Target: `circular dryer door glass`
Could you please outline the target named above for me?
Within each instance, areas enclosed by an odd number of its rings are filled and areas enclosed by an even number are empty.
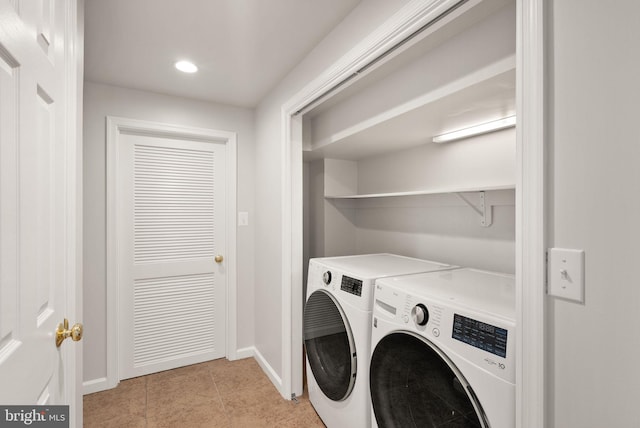
[[[344,400],[350,393],[353,388],[356,370],[356,353],[354,340],[344,312],[335,298],[323,290],[317,290],[308,298],[304,312],[304,341],[309,363],[314,379],[325,396],[334,401]]]
[[[427,341],[407,333],[393,333],[383,338],[378,344],[373,352],[370,369],[370,385],[375,418],[380,428],[389,427],[464,427],[483,428],[488,426],[485,421],[479,403],[462,375],[441,351]]]

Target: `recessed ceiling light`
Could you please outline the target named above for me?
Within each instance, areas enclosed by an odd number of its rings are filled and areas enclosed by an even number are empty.
[[[188,61],[179,61],[175,63],[175,67],[179,70],[186,73],[195,73],[198,69],[198,67],[194,64]]]

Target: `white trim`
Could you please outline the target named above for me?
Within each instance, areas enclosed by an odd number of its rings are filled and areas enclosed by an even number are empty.
[[[99,378],[83,382],[82,384],[83,388],[83,395],[86,395],[107,390],[112,388],[106,377]]]
[[[277,373],[258,350],[253,346],[248,347],[237,349],[236,358],[233,359],[229,358],[229,360],[237,360],[249,358],[254,358],[261,368],[271,381],[275,385],[280,389],[282,385],[282,380]]]
[[[281,396],[286,399],[290,399],[293,393],[297,396],[302,395],[303,390],[302,339],[302,309],[303,253],[302,230],[303,226],[302,153],[302,115],[295,116],[293,110],[286,110],[283,106],[282,115],[282,131],[285,136],[285,143],[282,148],[282,162],[290,168],[283,168],[282,181],[283,191],[282,232],[283,230],[282,255],[282,302],[283,308],[281,328],[283,341],[282,360],[282,379],[277,383]],[[293,176],[300,179],[293,180]],[[293,283],[300,286],[293,287]],[[298,231],[297,235],[292,231]]]
[[[66,315],[77,322],[82,322],[83,276],[83,185],[82,174],[83,152],[82,138],[83,124],[83,85],[84,43],[84,2],[80,0],[71,0],[65,4],[65,76],[65,93],[67,115],[66,126],[66,140],[69,144],[67,156],[66,180],[67,188],[67,211],[66,226],[68,235],[67,250],[66,294],[65,299]],[[83,423],[82,377],[83,371],[82,346],[74,346],[66,352],[64,362],[66,372],[73,373],[73,382],[66,382],[65,398],[67,403],[71,404],[70,427],[82,427]]]
[[[325,71],[285,104],[285,110],[293,114],[300,113],[320,104],[325,100],[325,96],[349,77],[356,75],[360,78],[392,58],[399,53],[411,46],[412,42],[406,44],[391,54],[383,56],[393,48],[438,17],[456,6],[461,5],[459,12],[453,12],[434,24],[430,30],[425,30],[414,42],[435,30],[467,9],[481,2],[483,0],[412,0]],[[383,60],[376,62],[375,60],[384,56]],[[341,90],[349,85],[339,86]],[[368,66],[375,62],[375,67]]]
[[[116,181],[118,150],[118,137],[123,131],[156,136],[163,136],[221,142],[226,145],[226,229],[226,251],[225,258],[227,281],[226,300],[226,356],[231,360],[237,359],[236,343],[237,339],[237,248],[236,244],[237,228],[237,134],[232,132],[192,127],[108,116],[106,120],[107,134],[107,301],[107,368],[106,381],[107,389],[115,387],[119,383],[118,364],[119,357],[118,348],[118,294],[117,214],[118,199]]]
[[[107,390],[113,388],[110,381],[106,377],[102,377],[82,382],[82,395],[86,395]],[[256,354],[256,348],[252,346],[250,347],[241,348],[236,350],[234,358],[226,357],[231,361],[249,358],[255,358]],[[266,373],[274,371],[271,369],[264,369],[268,366],[261,355],[260,357],[262,360],[263,364],[260,364],[263,369]]]
[[[282,172],[282,217],[281,221],[282,227],[282,264],[281,268],[282,276],[282,311],[281,326],[282,348],[282,378],[277,382],[273,382],[278,388],[281,395],[284,399],[290,399],[292,391],[296,390],[302,386],[301,380],[296,377],[292,370],[293,336],[293,326],[298,321],[293,316],[293,302],[292,295],[293,287],[294,283],[298,283],[299,278],[294,278],[292,272],[293,260],[293,242],[295,234],[292,223],[292,207],[299,203],[298,195],[293,192],[292,185],[294,166],[292,162],[292,154],[294,150],[292,138],[292,120],[295,113],[283,107],[281,114],[282,122],[283,143],[281,155],[283,165]],[[257,349],[255,354],[260,355],[261,365],[269,366]],[[272,374],[277,377],[276,373]]]
[[[237,133],[228,133],[226,156],[227,173],[226,180],[226,202],[227,206],[226,233],[227,260],[232,260],[227,271],[226,314],[226,355],[229,360],[235,360],[237,352],[237,248],[237,141]]]
[[[281,111],[282,142],[281,155],[283,164],[281,180],[282,192],[282,217],[281,221],[282,261],[281,269],[282,279],[282,381],[279,385],[280,394],[286,399],[290,399],[292,391],[297,394],[302,391],[302,356],[300,355],[302,343],[302,311],[295,309],[301,300],[302,280],[302,176],[302,145],[297,123],[292,118],[325,100],[322,95],[356,73],[362,76],[389,60],[413,43],[408,43],[372,67],[366,68],[365,72],[360,73],[361,69],[419,30],[435,18],[459,3],[459,0],[412,0],[344,56],[284,104]],[[469,0],[460,8],[439,21],[420,36],[424,37],[477,4],[482,0]],[[417,37],[414,42],[421,38]]]
[[[254,348],[254,357],[257,362],[260,366],[265,374],[269,377],[270,381],[282,392],[283,384],[282,380],[277,373],[260,352],[257,348]],[[291,399],[291,396],[284,398]]]
[[[249,347],[248,347],[237,349],[236,354],[234,359],[228,358],[231,361],[237,360],[254,357],[256,353],[256,348],[253,346]]]
[[[545,312],[545,164],[544,33],[544,0],[518,0],[517,27],[517,107],[519,123],[517,127],[516,238],[516,302],[517,325],[516,424],[517,428],[531,428],[545,426]]]
[[[106,150],[107,154],[106,163],[106,283],[106,358],[107,363],[106,372],[107,388],[114,388],[119,384],[118,367],[119,354],[118,345],[118,323],[119,313],[118,308],[117,275],[117,250],[118,246],[117,237],[116,215],[118,211],[116,191],[117,167],[116,159],[118,159],[117,140],[118,131],[116,122],[111,118],[106,117],[106,139],[107,145]]]

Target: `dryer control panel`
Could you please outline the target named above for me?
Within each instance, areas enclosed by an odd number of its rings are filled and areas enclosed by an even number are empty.
[[[350,276],[342,275],[341,290],[354,295],[358,296],[362,296],[362,284],[363,284],[362,280],[357,279],[349,277]]]

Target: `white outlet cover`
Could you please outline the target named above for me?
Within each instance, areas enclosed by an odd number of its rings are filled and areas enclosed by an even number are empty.
[[[548,251],[548,295],[557,297],[581,303],[584,303],[584,250],[553,248]]]

